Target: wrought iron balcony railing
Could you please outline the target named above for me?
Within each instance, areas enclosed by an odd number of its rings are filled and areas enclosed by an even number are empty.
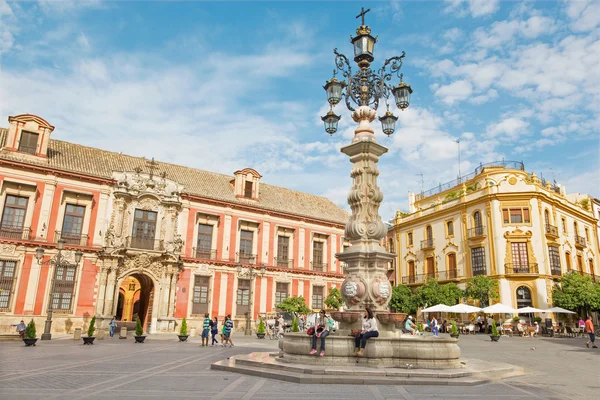
[[[255,264],[257,256],[256,254],[236,253],[236,262],[246,265],[251,265]]]
[[[422,250],[435,248],[434,247],[434,240],[432,239],[421,240],[421,248]]]
[[[192,254],[194,258],[205,260],[216,260],[217,258],[217,250],[210,249],[206,249],[195,247],[193,247],[193,250]]]
[[[285,257],[276,257],[274,258],[275,262],[275,265],[280,268],[293,268],[293,259],[292,259]]]
[[[165,251],[164,242],[162,239],[156,239],[153,237],[144,237],[130,236],[126,238],[126,247],[134,249],[140,249],[156,251]]]
[[[410,275],[402,277],[402,283],[405,284],[421,284],[426,282],[427,280],[432,279],[436,279],[436,274],[434,273],[427,273],[425,274],[420,274]]]
[[[327,263],[317,262],[311,262],[311,269],[312,271],[321,272],[326,272],[328,264]]]
[[[559,232],[558,227],[551,225],[547,224],[545,225],[545,229],[546,235],[547,235],[555,237],[559,237]]]
[[[77,234],[66,232],[56,231],[54,239],[55,243],[62,239],[67,245],[80,246],[87,246],[88,238],[88,234]]]
[[[505,265],[505,274],[538,274],[538,263],[522,263],[518,264],[510,263]]]
[[[460,277],[457,269],[452,269],[448,270],[443,270],[439,271],[436,273],[436,277],[439,281],[452,280],[457,279]]]
[[[31,240],[30,229],[29,227],[20,227],[0,226],[0,238],[10,239],[23,240]]]
[[[485,226],[481,225],[482,226],[477,226],[473,228],[468,229],[467,234],[468,238],[473,238],[485,236],[486,234]]]
[[[586,247],[586,238],[578,235],[575,235],[575,246],[582,247]]]

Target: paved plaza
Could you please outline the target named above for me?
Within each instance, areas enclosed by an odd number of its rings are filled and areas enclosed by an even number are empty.
[[[238,343],[234,348],[199,348],[199,337],[186,343],[179,343],[174,335],[151,335],[144,344],[133,344],[133,338],[97,341],[95,346],[84,346],[79,342],[67,338],[38,343],[36,347],[27,348],[20,342],[0,342],[0,398],[57,399],[129,399],[152,398],[179,399],[190,398],[213,399],[300,399],[314,398],[343,399],[388,399],[469,398],[520,399],[555,399],[580,397],[595,398],[600,392],[600,350],[584,348],[584,339],[502,338],[499,343],[491,343],[486,335],[462,337],[460,344],[465,358],[477,358],[521,365],[528,371],[526,376],[473,387],[435,386],[309,385],[297,384],[210,370],[211,363],[240,353],[277,350],[276,340],[259,340],[239,335],[233,339]]]

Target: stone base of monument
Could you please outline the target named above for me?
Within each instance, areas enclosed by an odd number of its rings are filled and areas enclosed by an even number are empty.
[[[444,385],[475,385],[524,374],[524,369],[507,364],[477,360],[461,360],[458,340],[449,338],[417,337],[404,335],[398,338],[389,337],[368,339],[365,357],[354,356],[354,338],[346,336],[331,336],[326,339],[326,356],[308,355],[311,349],[310,337],[305,334],[289,333],[280,342],[281,351],[277,353],[260,352],[237,356],[212,364],[211,369],[221,370],[299,383],[325,383],[334,384],[345,383]]]

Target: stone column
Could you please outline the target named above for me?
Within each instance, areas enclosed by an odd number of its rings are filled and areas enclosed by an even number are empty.
[[[113,265],[110,269],[108,273],[106,285],[106,289],[104,299],[104,307],[103,312],[106,316],[106,314],[114,314],[113,306],[115,293],[115,288],[117,280],[117,269]]]
[[[178,277],[178,273],[172,273],[171,276],[170,284],[170,288],[169,303],[167,316],[170,317],[174,317],[175,300],[176,290],[176,286]]]

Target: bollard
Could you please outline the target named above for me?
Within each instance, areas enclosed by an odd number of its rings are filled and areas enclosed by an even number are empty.
[[[197,332],[196,329],[197,328],[191,328],[190,331],[190,337],[196,337]]]
[[[125,327],[121,327],[119,337],[119,339],[126,339],[127,337],[127,328],[124,326]]]
[[[75,328],[74,332],[74,336],[73,339],[76,340],[80,340],[81,338],[81,336],[82,328]]]

